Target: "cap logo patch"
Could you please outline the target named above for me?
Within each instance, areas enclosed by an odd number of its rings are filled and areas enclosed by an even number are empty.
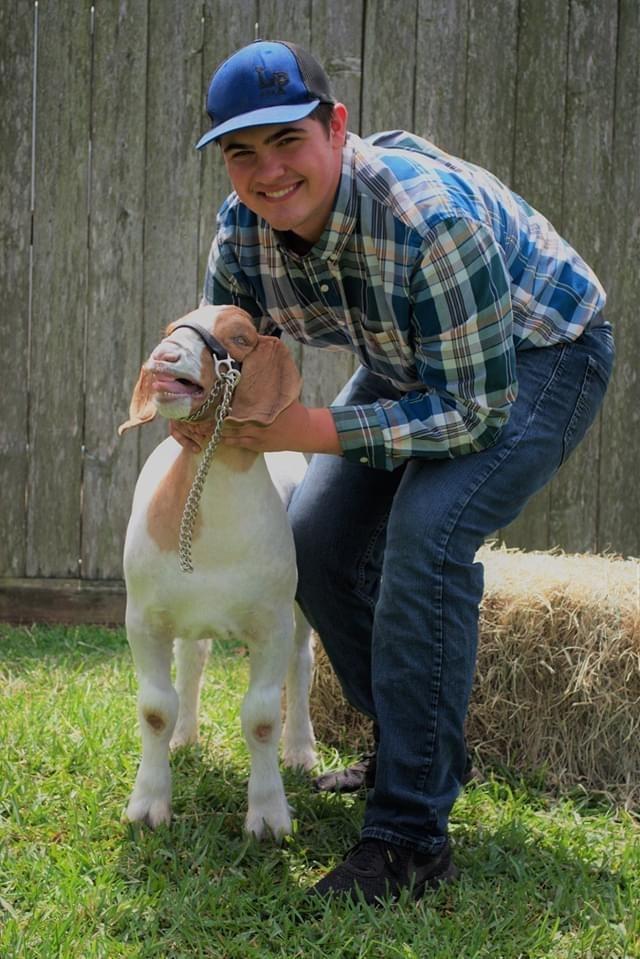
[[[258,77],[258,81],[259,87],[264,93],[271,92],[273,87],[276,95],[284,95],[285,89],[289,82],[289,74],[285,71],[273,71],[268,78],[266,68],[262,67],[255,67]]]

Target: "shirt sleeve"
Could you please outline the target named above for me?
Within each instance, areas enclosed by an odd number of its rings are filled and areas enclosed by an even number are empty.
[[[440,222],[425,241],[408,290],[412,308],[411,321],[416,370],[425,389],[406,393],[399,401],[382,399],[370,405],[331,407],[344,456],[350,460],[391,471],[410,458],[451,458],[482,450],[493,445],[506,422],[517,393],[514,350],[512,332],[513,319],[509,278],[500,248],[485,225],[462,217]]]

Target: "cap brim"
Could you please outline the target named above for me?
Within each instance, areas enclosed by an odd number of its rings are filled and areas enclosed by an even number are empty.
[[[196,144],[196,149],[201,149],[211,142],[228,133],[245,128],[270,124],[280,124],[292,122],[305,118],[319,105],[321,100],[317,99],[307,103],[296,105],[287,105],[266,108],[237,116],[215,127],[202,136]]]

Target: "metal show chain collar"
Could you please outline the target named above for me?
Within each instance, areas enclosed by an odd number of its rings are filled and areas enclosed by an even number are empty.
[[[185,418],[184,422],[196,422],[201,420],[222,393],[222,397],[215,413],[215,426],[211,438],[204,451],[186,501],[180,525],[178,554],[180,567],[183,572],[189,573],[194,572],[191,555],[194,527],[202,493],[212,458],[219,444],[223,425],[230,409],[234,390],[240,378],[239,370],[233,368],[228,358],[221,360],[214,356],[217,379],[209,395],[200,408]]]

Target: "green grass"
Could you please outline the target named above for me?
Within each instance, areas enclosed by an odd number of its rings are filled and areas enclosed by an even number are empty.
[[[503,772],[464,792],[453,811],[452,834],[462,878],[456,886],[433,893],[417,904],[405,901],[384,910],[329,904],[314,915],[305,905],[305,889],[337,861],[358,836],[363,799],[314,794],[303,776],[285,772],[285,786],[297,815],[295,833],[282,847],[248,842],[242,835],[248,761],[237,716],[247,676],[247,660],[231,644],[214,648],[203,698],[202,745],[174,756],[174,824],[155,833],[119,823],[138,762],[134,675],[123,632],[86,628],[0,629],[0,956],[75,959],[130,957],[215,957],[222,959],[333,957],[385,959],[544,959],[620,959],[640,956],[640,861],[638,820],[583,794],[554,797]],[[351,756],[323,749],[324,765],[336,766]]]

